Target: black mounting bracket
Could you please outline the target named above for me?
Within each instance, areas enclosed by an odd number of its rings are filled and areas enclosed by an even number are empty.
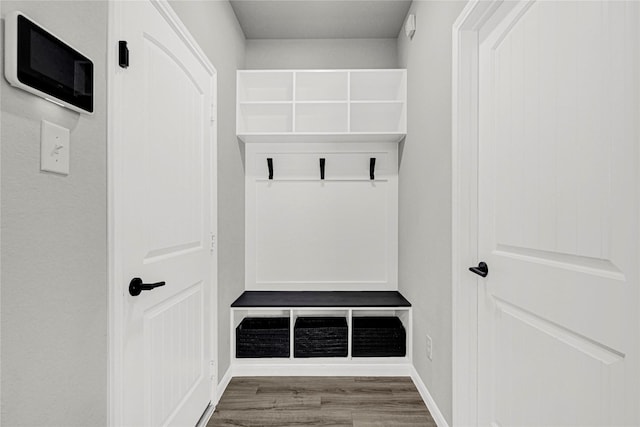
[[[271,158],[267,158],[267,161],[269,174],[268,176],[269,180],[273,180],[273,159]]]

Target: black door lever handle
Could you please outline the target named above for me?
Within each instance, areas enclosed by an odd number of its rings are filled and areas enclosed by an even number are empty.
[[[484,262],[480,262],[477,267],[470,267],[469,270],[470,271],[482,277],[486,277],[488,274],[488,267],[486,263]]]
[[[164,281],[150,284],[143,283],[142,279],[136,277],[131,280],[129,287],[129,291],[130,295],[135,296],[139,295],[142,291],[151,290],[157,287],[163,286],[166,284]]]

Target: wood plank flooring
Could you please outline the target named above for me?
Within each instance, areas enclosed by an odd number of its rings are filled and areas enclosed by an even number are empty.
[[[228,427],[235,426],[256,427],[327,426],[354,427],[435,427],[436,425],[412,381],[409,377],[244,377],[232,379],[221,399],[207,427]]]

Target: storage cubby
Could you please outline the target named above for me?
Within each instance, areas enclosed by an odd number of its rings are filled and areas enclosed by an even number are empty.
[[[295,101],[348,101],[348,72],[344,71],[300,71],[296,73],[296,82]]]
[[[400,101],[404,102],[406,99],[406,74],[405,70],[368,70],[364,71],[351,71],[350,94],[351,101]]]
[[[270,358],[281,357],[288,358],[290,354],[290,321],[289,317],[245,317],[236,328],[236,358],[262,358],[266,357]]]
[[[275,104],[241,104],[239,109],[240,113],[238,124],[239,128],[246,133],[284,133],[292,131],[292,121],[293,113],[292,104],[280,103]]]
[[[294,324],[294,358],[329,357],[348,357],[348,329],[346,317],[330,316],[305,316],[303,317],[297,317]]]
[[[365,102],[360,103],[351,103],[351,132],[405,132],[406,121],[405,112],[405,104],[401,102]]]
[[[403,324],[399,318],[395,316],[356,316],[352,318],[352,353],[353,357],[402,357],[406,356],[406,331]]]
[[[265,71],[256,72],[252,71],[246,71],[238,74],[237,79],[237,95],[239,103],[251,102],[293,101],[293,72]]]
[[[230,313],[230,329],[231,359],[240,361],[261,360],[289,360],[292,355],[292,337],[293,327],[291,323],[291,309],[264,307],[252,308],[232,309]],[[282,322],[286,323],[286,353],[273,341],[277,336],[282,343],[283,336],[278,334],[284,329]],[[259,335],[263,335],[265,339],[263,343],[256,346],[244,339],[258,338]],[[241,336],[243,331],[248,331],[245,337]]]
[[[399,142],[406,133],[406,69],[382,70],[262,70],[238,71],[237,86],[238,101],[237,116],[237,135],[242,141],[250,142]]]
[[[250,363],[253,359],[267,364],[271,358],[276,363],[286,361],[299,364],[328,363],[350,363],[354,361],[379,363],[390,362],[400,363],[410,362],[411,346],[411,304],[396,291],[328,292],[262,291],[246,291],[231,305],[231,336],[232,352],[231,359],[237,363]],[[237,329],[248,317],[252,323],[264,326],[272,325],[274,329],[272,333],[260,331],[251,337],[256,337],[262,332],[267,341],[262,347],[258,346],[254,358],[237,355]],[[354,354],[352,349],[354,325],[371,318],[378,319],[372,328],[380,328],[379,347],[371,347],[375,352],[366,356]],[[278,343],[282,344],[282,329],[288,323],[289,339],[289,357],[260,356],[260,349],[283,351],[282,345],[274,344],[274,336],[279,339]],[[385,337],[392,339],[393,351],[381,352]],[[405,333],[404,354],[400,351],[402,347],[399,336],[395,332],[402,329]],[[369,330],[368,335],[376,335],[374,331]],[[403,327],[398,328],[398,320]]]
[[[344,133],[348,131],[347,102],[342,103],[305,103],[296,105],[295,124],[295,130],[302,133],[315,132],[322,133],[326,132],[333,133],[340,132]]]

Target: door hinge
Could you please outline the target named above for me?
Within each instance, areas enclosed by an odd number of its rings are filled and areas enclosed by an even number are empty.
[[[210,234],[210,251],[213,253],[215,251],[216,241],[216,236],[212,231]]]
[[[211,113],[210,120],[212,124],[214,121],[215,123],[217,114],[216,109],[214,105],[212,105],[211,108]]]
[[[120,40],[118,44],[119,51],[118,56],[118,62],[120,67],[123,68],[128,68],[129,64],[129,51],[127,45],[127,41]]]
[[[215,379],[215,362],[214,360],[210,360],[210,377],[212,380]]]

